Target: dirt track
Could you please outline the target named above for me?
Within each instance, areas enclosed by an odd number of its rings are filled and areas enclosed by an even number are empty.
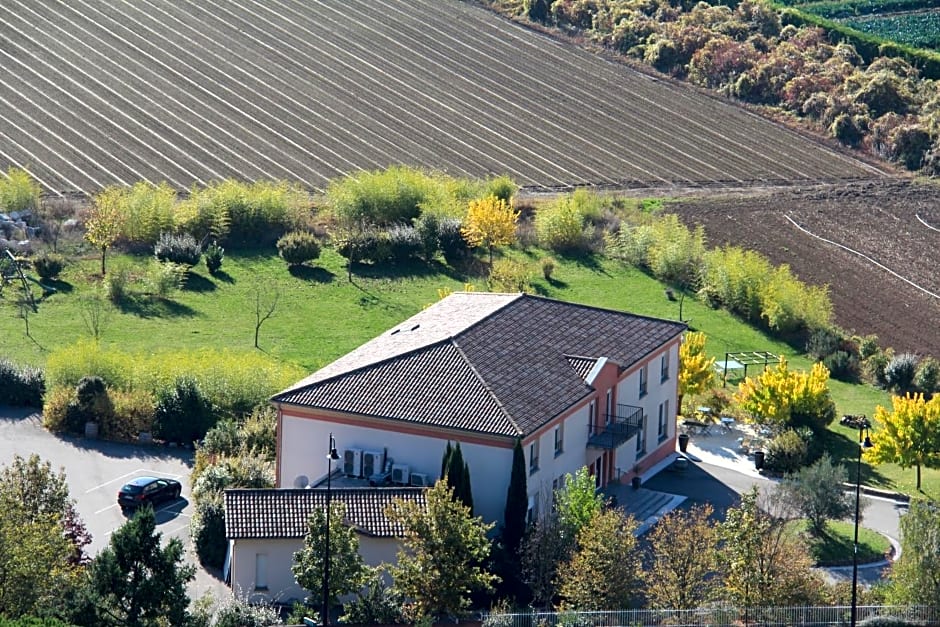
[[[940,241],[940,186],[880,180],[853,184],[785,190],[781,189],[728,196],[710,196],[669,205],[688,224],[703,224],[710,246],[731,244],[761,252],[776,264],[787,263],[806,283],[829,284],[837,325],[856,332],[877,334],[882,344],[903,351],[940,356]]]

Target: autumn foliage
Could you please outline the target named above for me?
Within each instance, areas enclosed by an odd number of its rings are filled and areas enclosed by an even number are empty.
[[[921,468],[940,468],[940,396],[935,396],[927,402],[922,394],[908,395],[902,397],[896,396],[892,397],[892,412],[881,406],[876,407],[874,418],[876,430],[872,440],[874,446],[865,452],[865,456],[873,463],[895,463],[905,469],[915,467],[917,472],[916,488],[921,489]]]
[[[824,429],[835,418],[835,406],[828,386],[829,370],[820,363],[816,363],[809,372],[801,371],[791,371],[785,358],[781,357],[780,361],[776,366],[767,368],[757,377],[748,377],[741,383],[733,398],[757,423],[770,425],[781,428],[806,426],[814,430]]]

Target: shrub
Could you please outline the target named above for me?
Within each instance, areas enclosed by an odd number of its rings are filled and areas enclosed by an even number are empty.
[[[122,218],[121,222],[122,226],[121,238],[128,244],[142,246],[150,246],[157,243],[162,233],[172,231],[176,225],[174,212],[178,193],[166,182],[156,186],[148,182],[140,181],[129,187],[112,187],[105,190],[103,194],[113,195]]]
[[[579,205],[571,200],[571,196],[562,196],[552,203],[538,210],[535,216],[535,227],[538,240],[541,246],[559,253],[576,253],[586,251],[590,240],[590,232],[585,229],[585,217]]]
[[[39,277],[47,280],[56,278],[64,268],[65,264],[65,260],[63,256],[55,253],[46,253],[44,252],[32,259],[32,265]]]
[[[883,351],[880,349],[863,360],[863,365],[865,374],[868,380],[874,384],[883,387],[887,387],[886,369],[893,357],[893,350],[889,348]]]
[[[266,458],[273,460],[276,452],[276,435],[277,413],[273,407],[266,403],[257,407],[245,420],[241,425],[238,432],[243,449]]]
[[[64,430],[73,433],[80,434],[84,432],[85,422],[96,422],[99,426],[99,433],[106,437],[112,426],[114,411],[104,380],[97,376],[83,376],[76,385],[75,392],[66,409],[64,424]]]
[[[209,497],[196,500],[190,530],[192,541],[201,564],[213,568],[222,568],[227,550],[227,541],[225,531],[225,514],[224,503],[221,493],[215,493]]]
[[[42,369],[30,366],[20,366],[6,359],[0,358],[0,404],[19,406],[41,407],[45,386],[45,377]]]
[[[228,464],[223,462],[210,465],[204,470],[194,482],[193,487],[193,498],[198,501],[209,500],[220,495],[228,488],[235,487],[235,483],[231,469]]]
[[[67,417],[68,407],[73,397],[73,389],[63,386],[49,388],[45,396],[42,408],[43,422],[43,427],[54,433],[65,431],[67,427]]]
[[[839,380],[850,382],[857,381],[860,375],[861,363],[857,355],[843,350],[839,350],[828,355],[822,359],[822,364],[828,368],[832,377]]]
[[[152,297],[166,299],[184,286],[188,269],[186,266],[170,262],[153,262],[148,269],[144,282],[144,288]]]
[[[509,292],[527,292],[531,291],[531,271],[527,264],[521,261],[507,258],[495,260],[490,271],[490,280],[495,290]]]
[[[198,449],[211,457],[217,457],[233,455],[238,451],[241,445],[241,439],[238,422],[233,419],[226,419],[218,422],[212,428],[208,430],[204,439]]]
[[[455,218],[445,218],[440,221],[439,226],[438,237],[440,244],[440,248],[445,259],[448,264],[453,265],[466,259],[470,253],[470,249],[462,234],[462,224],[460,220]]]
[[[104,282],[105,292],[109,300],[113,303],[118,304],[125,300],[129,294],[128,286],[131,278],[130,269],[125,265],[116,265],[110,269]]]
[[[921,360],[916,372],[914,380],[915,387],[926,395],[931,395],[938,391],[938,383],[940,383],[940,362],[933,357],[928,356]]]
[[[224,249],[215,241],[205,248],[205,263],[210,274],[215,275],[221,268],[224,256]]]
[[[290,266],[302,265],[308,261],[317,259],[320,255],[320,246],[315,236],[311,233],[303,231],[293,231],[282,236],[277,242],[277,248],[279,256]]]
[[[390,260],[394,262],[403,262],[418,255],[423,249],[422,239],[414,227],[401,225],[397,225],[388,229],[387,235]]]
[[[154,395],[149,390],[122,390],[110,389],[109,394],[114,410],[114,419],[109,432],[101,436],[116,440],[132,442],[137,440],[142,432],[152,433],[154,427],[155,401]]]
[[[421,250],[425,260],[430,263],[440,248],[439,226],[440,220],[435,214],[425,212],[414,221],[414,227],[420,242]]]
[[[154,413],[154,437],[171,442],[190,443],[205,436],[207,431],[214,425],[216,417],[216,409],[202,392],[194,379],[187,377],[179,377],[171,388],[160,391],[157,395]]]
[[[785,473],[795,472],[803,466],[807,458],[808,450],[807,444],[795,430],[789,429],[769,440],[767,445],[765,466],[768,470]]]
[[[0,212],[10,213],[37,209],[40,204],[40,187],[27,171],[19,168],[11,167],[7,170],[6,176],[0,176]]]
[[[154,255],[158,261],[185,265],[191,267],[198,264],[202,255],[202,249],[200,243],[190,234],[186,233],[180,234],[162,233],[154,247]]]
[[[508,204],[510,204],[519,187],[508,175],[504,175],[488,179],[485,184],[481,197],[495,196]]]
[[[327,190],[328,202],[337,219],[348,226],[358,226],[362,228],[369,225],[385,226],[397,223],[410,223],[420,215],[422,206],[429,197],[433,181],[426,173],[409,167],[397,166],[382,171],[362,172],[331,181]]]
[[[884,378],[887,387],[902,394],[911,391],[917,371],[918,361],[918,357],[910,353],[903,353],[890,360],[884,370]]]
[[[545,257],[540,259],[540,266],[543,276],[546,281],[550,281],[556,266],[556,263],[554,259],[550,257]]]

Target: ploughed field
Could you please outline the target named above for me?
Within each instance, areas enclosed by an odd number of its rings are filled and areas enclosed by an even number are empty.
[[[940,357],[940,237],[940,186],[895,180],[790,189],[738,197],[713,197],[683,201],[668,207],[680,215],[687,224],[703,224],[710,245],[732,244],[761,252],[776,263],[786,263],[807,283],[829,285],[837,323],[844,328],[865,334],[876,333],[882,345],[894,347],[897,352],[912,352]]]
[[[48,192],[93,192],[109,184],[164,180],[180,189],[222,178],[287,179],[317,189],[345,173],[400,164],[429,167],[462,177],[507,174],[525,187],[551,189],[579,185],[670,188],[777,185],[792,182],[859,180],[883,174],[869,165],[721,100],[645,74],[517,25],[473,4],[450,0],[79,0],[0,0],[0,168],[26,167]]]

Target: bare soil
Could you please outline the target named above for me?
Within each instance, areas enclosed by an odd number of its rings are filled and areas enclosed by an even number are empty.
[[[688,225],[703,225],[710,246],[730,244],[760,252],[776,264],[787,264],[803,282],[829,286],[836,325],[859,334],[876,334],[882,346],[892,346],[896,351],[940,356],[940,230],[940,184],[881,179],[845,184],[739,191],[732,195],[711,195],[681,200],[669,206]]]

